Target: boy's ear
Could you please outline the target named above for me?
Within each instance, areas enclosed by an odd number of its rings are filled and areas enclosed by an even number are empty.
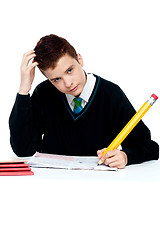
[[[84,66],[83,59],[81,55],[81,54],[78,53],[77,56],[78,61],[82,67]]]

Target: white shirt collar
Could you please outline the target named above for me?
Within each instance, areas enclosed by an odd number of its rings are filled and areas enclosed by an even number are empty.
[[[92,73],[88,73],[86,74],[87,76],[87,80],[82,92],[81,93],[79,97],[81,97],[85,103],[88,103],[90,97],[94,88],[96,80],[96,78]],[[65,94],[68,102],[70,106],[72,105],[73,101],[74,97],[75,98],[74,96],[69,94]]]

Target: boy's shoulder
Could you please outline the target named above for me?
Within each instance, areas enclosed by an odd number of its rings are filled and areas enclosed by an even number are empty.
[[[112,104],[114,102],[115,104],[119,103],[125,103],[127,100],[127,98],[125,94],[121,88],[116,83],[112,82],[109,80],[107,80],[102,77],[98,76],[94,74],[94,75],[97,79],[97,82],[99,78],[99,84],[97,93],[97,97],[102,101],[106,101],[110,102],[111,100]]]
[[[50,80],[46,80],[42,82],[37,85],[36,88],[39,90],[47,88],[49,88],[53,85],[48,81]]]
[[[52,97],[52,100],[57,99],[57,97],[60,97],[60,93],[59,92],[49,80],[44,80],[44,81],[38,84],[34,90],[32,95],[31,97],[34,102],[34,99],[41,99],[41,101],[46,102],[44,101],[49,101]]]
[[[49,94],[50,92],[54,93],[52,92],[58,92],[56,88],[54,86],[49,80],[46,80],[37,85],[34,91],[35,92],[39,94],[44,94],[42,95]]]
[[[115,83],[110,81],[111,80],[107,80],[102,77],[98,76],[94,74],[93,75],[98,79],[99,77],[100,82],[99,80],[101,90],[104,91],[109,92],[107,93],[113,94],[113,91],[116,95],[116,93],[123,92],[121,88]]]
[[[117,87],[119,88],[119,86],[115,83],[109,80],[97,75],[93,74],[95,76],[97,77],[95,78],[99,77],[101,82],[103,82],[101,83],[105,85],[106,86],[111,87],[115,88],[114,87],[118,88]]]

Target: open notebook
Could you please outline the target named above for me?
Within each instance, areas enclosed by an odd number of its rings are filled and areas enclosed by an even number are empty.
[[[84,156],[86,157],[72,156],[59,155],[49,154],[45,154],[37,152],[36,152],[34,156],[30,159],[29,159],[28,163],[33,167],[49,168],[64,169],[68,169],[73,170],[71,169],[78,170],[97,170],[108,171],[106,170],[112,171],[116,171],[117,169],[118,168],[113,168],[103,165],[99,165],[98,167],[98,158],[96,157],[92,157]]]

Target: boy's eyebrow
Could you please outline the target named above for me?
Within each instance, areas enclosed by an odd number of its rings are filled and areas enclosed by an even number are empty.
[[[73,68],[74,65],[72,64],[70,67],[69,66],[65,72],[66,73],[69,69]],[[61,78],[60,77],[56,77],[49,80],[52,81],[53,81],[57,79],[57,78]]]

